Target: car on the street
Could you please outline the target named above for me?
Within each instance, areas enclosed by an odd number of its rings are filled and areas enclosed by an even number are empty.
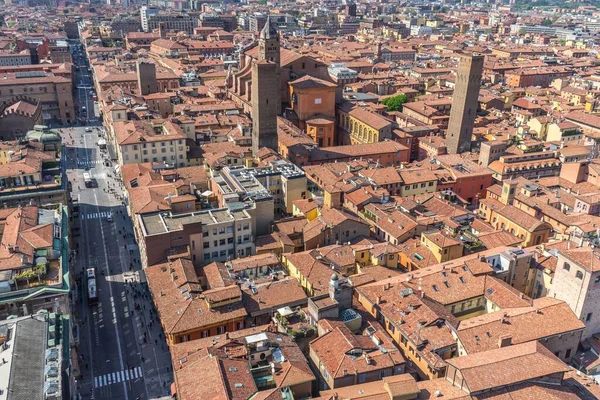
[[[113,219],[112,214],[108,214],[110,215],[106,216],[106,221],[109,222],[113,222]]]
[[[86,127],[85,130],[85,132],[92,132],[92,128],[88,127]]]

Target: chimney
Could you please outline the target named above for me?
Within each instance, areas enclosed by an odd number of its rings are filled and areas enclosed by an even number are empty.
[[[504,335],[499,338],[498,347],[501,348],[507,347],[511,345],[512,345],[512,336],[508,335]]]
[[[381,304],[382,297],[381,295],[377,295],[376,300],[376,304]]]
[[[369,356],[367,353],[364,353],[364,358],[367,365],[370,365],[371,361],[370,357]]]

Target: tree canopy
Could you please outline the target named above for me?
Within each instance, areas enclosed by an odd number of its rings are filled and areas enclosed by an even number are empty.
[[[388,111],[402,111],[402,105],[408,101],[408,100],[407,96],[403,94],[398,95],[386,98],[381,102],[386,106]]]

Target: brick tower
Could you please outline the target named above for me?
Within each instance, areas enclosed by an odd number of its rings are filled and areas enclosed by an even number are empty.
[[[277,117],[281,112],[280,48],[280,42],[277,30],[268,17],[264,27],[260,33],[258,46],[259,50],[259,56],[252,66],[252,82],[251,89],[252,117],[253,126],[252,133],[252,141],[253,153],[256,157],[259,148],[266,147],[278,151]]]
[[[474,123],[477,109],[479,93],[481,82],[484,58],[483,56],[469,55],[461,55],[458,69],[456,86],[454,91],[449,123],[446,135],[446,145],[448,153],[453,154],[458,154],[470,151]]]

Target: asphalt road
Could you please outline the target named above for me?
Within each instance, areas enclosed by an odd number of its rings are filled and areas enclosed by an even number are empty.
[[[133,234],[132,223],[120,199],[122,192],[121,184],[115,177],[114,166],[108,159],[107,153],[98,149],[97,142],[103,132],[100,125],[90,125],[92,132],[86,132],[86,127],[62,128],[61,132],[67,153],[67,172],[73,190],[71,195],[78,207],[79,216],[72,220],[75,252],[73,272],[78,279],[73,292],[78,305],[76,321],[79,325],[79,344],[80,362],[83,378],[78,381],[79,398],[84,399],[150,399],[168,396],[172,377],[170,358],[160,325],[153,314],[153,306],[145,284],[139,261],[139,255]],[[85,268],[96,267],[98,279],[98,303],[88,304],[86,283],[84,277]],[[82,176],[88,170],[94,182],[94,187],[86,188]],[[79,98],[80,104],[92,99]],[[110,214],[112,221],[106,220]]]

